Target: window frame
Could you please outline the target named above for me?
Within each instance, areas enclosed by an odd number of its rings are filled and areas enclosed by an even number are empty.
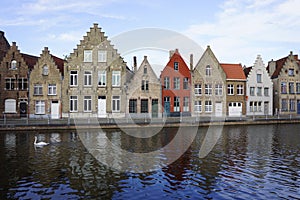
[[[48,94],[49,96],[53,96],[57,95],[57,88],[56,84],[48,84]]]

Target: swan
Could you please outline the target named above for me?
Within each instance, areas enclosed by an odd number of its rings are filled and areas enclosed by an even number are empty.
[[[49,144],[50,143],[42,142],[38,142],[37,144],[37,138],[35,135],[34,145],[37,146],[45,146]]]

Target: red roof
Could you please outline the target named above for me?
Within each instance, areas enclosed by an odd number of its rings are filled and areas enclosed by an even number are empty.
[[[281,71],[281,70],[286,62],[286,60],[287,60],[289,56],[282,58],[276,61],[275,70],[271,76],[272,79],[277,78],[279,75]],[[292,55],[292,51],[291,54],[291,55],[295,57],[294,58],[298,64],[299,65],[298,55]],[[268,73],[270,69],[268,68],[270,68],[269,65],[267,67]]]
[[[33,69],[34,67],[34,66],[38,60],[38,57],[35,56],[22,53],[21,54],[29,69]]]
[[[246,80],[246,77],[241,64],[228,64],[220,63],[220,64],[224,71],[226,75],[227,80],[228,79],[235,80]]]
[[[64,60],[55,56],[51,54],[51,56],[58,68],[62,75],[63,77],[64,75]]]

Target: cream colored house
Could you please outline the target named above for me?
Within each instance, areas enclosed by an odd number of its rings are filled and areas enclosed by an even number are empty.
[[[109,113],[109,117],[124,117],[126,109],[126,83],[131,72],[127,67],[123,59],[104,34],[98,26],[99,25],[95,23],[83,38],[74,50],[67,59],[67,63],[65,67],[65,72],[63,98],[63,117],[93,117],[106,118]]]
[[[131,80],[128,85],[127,96],[127,113],[130,117],[134,118],[136,117],[140,118],[145,117],[149,118],[156,117],[161,117],[161,84],[154,71],[147,59],[147,56],[144,56],[144,59],[141,64],[139,68],[137,69],[136,57],[134,57],[134,74]]]
[[[64,60],[57,57],[51,55],[47,47],[45,47],[37,62],[34,66],[30,74],[29,94],[30,98],[30,104],[29,109],[31,118],[46,118],[57,119],[61,118],[62,100],[62,88],[63,74]]]
[[[191,93],[192,103],[192,116],[212,116],[221,117],[226,115],[226,75],[223,69],[209,46],[208,46],[198,62],[192,72],[192,85],[193,89]]]

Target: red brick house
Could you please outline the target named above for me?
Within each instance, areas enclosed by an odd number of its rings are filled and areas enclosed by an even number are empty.
[[[163,111],[166,116],[178,116],[182,113],[183,116],[191,116],[190,93],[191,77],[191,73],[189,68],[179,53],[178,49],[170,52],[170,57],[169,61],[161,73],[160,78],[161,83],[162,87],[162,101]]]

